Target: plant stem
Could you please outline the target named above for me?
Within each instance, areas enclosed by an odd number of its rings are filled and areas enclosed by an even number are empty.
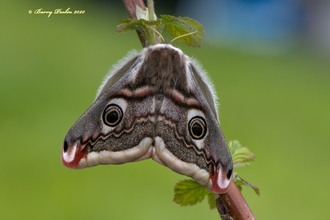
[[[148,6],[149,16],[149,21],[153,21],[156,20],[154,6],[154,1],[152,0],[148,0],[148,4],[147,2]]]
[[[148,17],[149,21],[153,21],[156,20],[155,12],[154,7],[154,2],[153,0],[149,0],[147,1],[148,9]],[[156,37],[156,33],[153,31],[151,32],[152,36],[150,40],[152,41],[151,44],[153,45],[155,44],[157,40]]]
[[[218,195],[216,202],[218,211],[222,220],[255,220],[254,216],[247,204],[244,198],[237,187],[233,181],[231,181],[231,186],[228,192],[224,194]],[[122,0],[129,14],[132,19],[137,19],[136,12],[136,6],[138,6],[144,10],[147,8],[142,0]],[[154,15],[154,9],[153,0],[148,0],[149,12],[149,20],[155,20]],[[141,33],[137,31],[138,36],[143,47],[148,47],[148,42],[143,37]]]
[[[146,10],[146,7],[143,1],[144,0],[122,0],[128,12],[129,16],[133,19],[137,19],[136,12],[136,6],[138,6],[144,10]],[[137,34],[141,43],[143,47],[145,47],[149,46],[149,44],[146,40],[141,33],[142,32],[137,31]]]
[[[237,187],[233,180],[232,179],[230,188],[228,192],[224,194],[218,195],[219,196],[216,200],[216,203],[218,211],[222,220],[255,220],[255,218],[240,191]]]

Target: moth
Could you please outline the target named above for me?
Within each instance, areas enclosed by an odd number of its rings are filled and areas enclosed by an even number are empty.
[[[157,44],[143,49],[140,53],[135,52],[130,54],[116,65],[99,88],[95,101],[75,123],[68,132],[64,140],[62,148],[62,163],[67,167],[77,169],[94,166],[101,164],[121,164],[150,158],[176,172],[190,177],[214,193],[225,193],[229,187],[233,169],[232,159],[222,131],[219,124],[215,91],[211,82],[196,60],[187,56],[179,49],[169,44]]]

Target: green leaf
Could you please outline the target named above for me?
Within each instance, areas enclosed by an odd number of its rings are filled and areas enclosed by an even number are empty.
[[[161,21],[167,31],[172,37],[177,38],[180,42],[184,43],[189,46],[196,47],[200,47],[201,45],[202,39],[204,35],[204,30],[201,24],[195,20],[192,19],[187,17],[176,17],[168,15],[161,15]]]
[[[233,140],[228,143],[228,146],[233,160],[234,168],[234,169],[247,166],[250,164],[248,163],[252,161],[256,158],[255,157],[252,153],[247,147],[243,147],[237,140]]]
[[[208,193],[208,190],[193,180],[184,180],[177,183],[174,188],[174,201],[182,206],[193,205],[202,201]]]
[[[149,21],[142,18],[147,18],[148,12],[141,9],[140,13],[138,9],[139,19],[134,20],[129,18],[122,20],[118,26],[117,25],[116,33],[121,33],[133,30],[139,31],[142,35],[144,39],[152,45],[160,41],[160,37],[164,43],[164,40],[162,34],[164,27],[168,33],[174,38],[172,41],[177,39],[181,42],[189,46],[196,47],[200,47],[204,33],[204,30],[201,24],[197,22],[197,21],[187,17],[176,17],[168,15],[161,15],[161,17],[154,21]]]
[[[182,206],[194,205],[204,200],[207,195],[207,198],[210,209],[214,209],[216,206],[215,198],[214,193],[213,193],[209,191],[204,187],[197,183],[196,181],[192,180],[184,180],[179,182],[175,185],[174,192],[174,201]]]
[[[197,203],[202,201],[206,196],[209,204],[210,209],[214,209],[216,206],[215,195],[204,187],[199,184],[193,180],[184,180],[176,184],[174,188],[174,201],[182,206],[193,205]],[[254,156],[251,151],[247,148],[242,146],[238,141],[234,140],[229,142],[228,145],[231,155],[233,159],[234,166],[235,168],[242,167],[249,165],[249,162],[254,160]],[[259,188],[247,182],[241,178],[235,173],[233,179],[238,188],[242,191],[242,186],[246,186],[252,188],[259,196],[260,192]]]
[[[154,21],[148,21],[143,19],[135,20],[128,18],[123,20],[122,20],[118,26],[117,25],[116,33],[122,33],[134,30],[139,31],[148,42],[154,42],[155,38],[155,33],[158,32],[157,29],[160,29],[160,20]]]
[[[213,193],[209,191],[208,192],[208,196],[207,194],[208,199],[208,203],[211,210],[212,209],[216,208],[216,201],[214,193]]]

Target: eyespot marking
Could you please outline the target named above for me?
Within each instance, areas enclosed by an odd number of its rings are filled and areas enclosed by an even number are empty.
[[[205,120],[201,117],[197,116],[195,117],[193,117],[189,122],[189,132],[192,138],[195,139],[199,140],[204,138],[205,134],[207,133],[207,129]]]
[[[121,121],[123,117],[123,113],[121,108],[118,105],[114,104],[109,104],[105,109],[103,113],[103,120],[105,124],[111,127],[113,127],[119,124]]]

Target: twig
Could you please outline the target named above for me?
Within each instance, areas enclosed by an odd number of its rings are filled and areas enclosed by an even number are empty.
[[[255,220],[255,218],[240,191],[232,180],[230,188],[228,192],[224,194],[218,195],[219,196],[216,200],[216,203],[218,211],[222,220]]]
[[[254,216],[247,204],[244,198],[237,187],[232,180],[231,186],[228,192],[224,194],[219,194],[216,200],[217,208],[219,213],[222,220],[255,220]],[[144,10],[147,8],[142,0],[122,0],[129,14],[132,19],[137,19],[136,12],[136,6],[138,6]],[[143,47],[147,47],[148,43],[143,37],[141,33],[137,31],[138,36]]]
[[[145,11],[146,7],[143,1],[144,0],[122,0],[128,12],[129,16],[133,19],[137,19],[136,10],[136,6],[138,6]],[[144,38],[141,33],[142,32],[137,31],[137,34],[141,43],[143,47],[147,47],[148,45],[148,43]]]

